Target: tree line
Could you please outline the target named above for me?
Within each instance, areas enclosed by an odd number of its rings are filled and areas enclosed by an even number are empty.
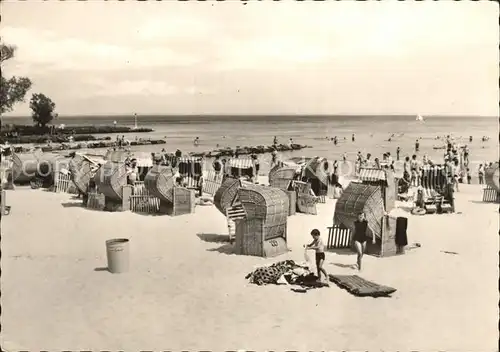
[[[11,112],[16,104],[25,101],[25,98],[32,86],[32,81],[27,77],[19,77],[13,76],[7,79],[2,71],[0,87],[0,114]],[[35,125],[42,129],[56,117],[55,109],[56,105],[49,97],[41,93],[33,93],[30,100],[31,116]],[[0,63],[3,72],[4,63],[15,56],[16,46],[4,43],[0,37]]]

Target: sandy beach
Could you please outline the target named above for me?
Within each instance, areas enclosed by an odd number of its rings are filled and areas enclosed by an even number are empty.
[[[456,194],[456,214],[415,216],[405,213],[409,217],[408,232],[409,243],[419,243],[421,247],[410,250],[404,255],[386,258],[365,257],[361,277],[398,289],[390,298],[357,298],[334,285],[298,294],[285,285],[269,285],[261,287],[247,283],[245,276],[257,265],[285,259],[304,260],[302,245],[310,240],[309,232],[313,228],[320,228],[324,241],[333,216],[334,199],[318,205],[318,216],[298,214],[288,218],[289,253],[272,259],[233,255],[227,239],[226,219],[214,206],[196,206],[195,214],[173,217],[91,211],[80,206],[81,202],[68,195],[19,187],[14,191],[7,191],[8,204],[12,206],[12,213],[2,220],[2,346],[7,350],[129,350],[342,350],[497,351],[498,326],[498,204],[481,203],[481,187],[476,185],[461,185],[461,191]],[[106,267],[105,240],[119,237],[130,238],[130,273],[113,275],[99,268]],[[329,252],[326,256],[326,269],[330,274],[355,273],[348,265],[355,263],[355,255],[342,255]]]

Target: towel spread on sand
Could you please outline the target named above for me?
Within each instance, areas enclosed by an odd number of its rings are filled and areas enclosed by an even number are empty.
[[[272,284],[277,284],[284,278],[288,284],[302,283],[300,282],[306,283],[309,281],[317,281],[317,277],[310,271],[307,265],[301,265],[292,260],[285,260],[270,265],[258,267],[252,272],[245,277],[252,283],[259,285]]]

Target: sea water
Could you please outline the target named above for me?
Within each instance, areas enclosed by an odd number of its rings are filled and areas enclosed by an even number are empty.
[[[312,147],[298,151],[282,153],[281,158],[322,156],[331,161],[341,161],[344,153],[349,161],[354,161],[358,151],[365,155],[371,152],[373,160],[376,156],[382,161],[382,154],[389,151],[395,160],[397,147],[401,149],[400,158],[414,154],[415,140],[420,138],[420,151],[416,154],[421,157],[425,154],[437,162],[442,162],[444,149],[434,149],[443,146],[443,141],[435,138],[452,134],[460,144],[467,144],[470,150],[470,170],[474,173],[480,163],[498,160],[498,118],[482,117],[426,117],[424,122],[416,121],[414,116],[218,116],[138,116],[138,126],[154,128],[154,132],[146,133],[124,133],[126,140],[132,141],[138,138],[165,139],[167,144],[155,145],[132,146],[131,150],[154,152],[160,152],[163,148],[168,152],[175,152],[176,148],[186,153],[196,151],[210,151],[218,148],[242,146],[272,145],[275,135],[279,143],[288,144],[291,137],[294,143],[305,144]],[[72,125],[111,125],[116,121],[116,125],[134,127],[134,116],[114,116],[58,117],[54,124],[65,124],[68,129]],[[261,173],[266,173],[270,162],[270,155],[261,155]],[[3,123],[30,123],[29,119],[3,117]],[[335,135],[338,141],[336,146],[331,140]],[[488,141],[482,143],[482,136],[490,137]],[[193,142],[197,136],[200,141],[196,147]],[[123,134],[108,134],[113,139]],[[469,143],[469,136],[473,136],[473,142]],[[354,133],[355,141],[350,140]]]

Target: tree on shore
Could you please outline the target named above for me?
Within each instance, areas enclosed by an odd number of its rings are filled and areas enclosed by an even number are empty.
[[[31,87],[32,83],[30,79],[26,77],[18,77],[14,76],[8,79],[2,74],[0,78],[0,114],[12,111],[13,107],[16,103],[23,102],[27,93]],[[14,57],[16,49],[16,47],[12,45],[8,45],[0,42],[0,63],[3,67],[4,62]]]
[[[48,97],[41,93],[34,93],[30,101],[30,107],[32,111],[32,118],[35,124],[39,127],[44,127],[53,120],[58,115],[54,113],[55,107],[55,103]]]

